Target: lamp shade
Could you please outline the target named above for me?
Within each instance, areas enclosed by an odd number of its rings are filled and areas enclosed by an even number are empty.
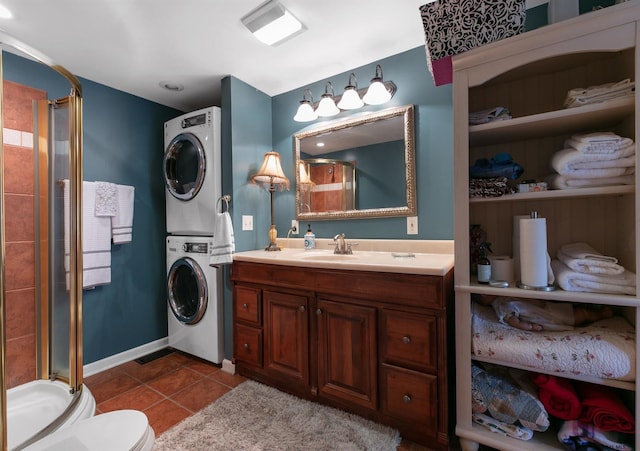
[[[253,183],[257,183],[265,185],[268,187],[271,185],[277,186],[281,189],[285,188],[289,190],[289,180],[285,175],[281,166],[280,155],[274,151],[266,152],[261,166],[257,172],[251,176],[251,180]]]
[[[319,117],[328,117],[336,115],[340,112],[339,108],[335,105],[334,92],[331,82],[327,82],[325,86],[325,91],[322,95],[316,111]]]
[[[299,165],[299,179],[300,189],[310,189],[314,184],[311,179],[308,171],[304,162],[300,160]]]
[[[358,92],[357,82],[355,75],[356,74],[350,73],[348,85],[344,89],[344,91],[340,100],[337,106],[341,109],[345,110],[349,110],[361,108],[364,104]]]
[[[363,97],[363,101],[367,104],[372,105],[379,105],[385,103],[391,99],[392,95],[387,89],[383,82],[383,78],[381,66],[377,64],[375,75],[366,93]]]

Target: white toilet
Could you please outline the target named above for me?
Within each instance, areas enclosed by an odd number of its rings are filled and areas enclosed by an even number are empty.
[[[58,430],[26,448],[25,451],[152,451],[155,439],[155,434],[144,413],[134,410],[120,410],[97,415],[88,419],[81,420],[65,428]]]

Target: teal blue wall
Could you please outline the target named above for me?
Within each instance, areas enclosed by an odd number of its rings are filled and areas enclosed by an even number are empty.
[[[348,237],[402,239],[453,239],[453,132],[452,89],[451,85],[435,87],[427,67],[424,47],[417,48],[371,63],[277,96],[272,98],[273,126],[273,146],[281,155],[284,170],[289,179],[294,181],[293,154],[293,135],[298,132],[367,111],[376,111],[386,108],[411,104],[415,105],[416,137],[416,175],[419,231],[419,235],[406,235],[406,217],[392,218],[320,221],[312,222],[312,228],[318,238],[333,237],[336,233],[344,232]],[[331,81],[337,94],[341,93],[351,72],[355,73],[360,87],[366,87],[375,73],[376,63],[381,65],[385,80],[392,80],[397,86],[397,92],[388,104],[375,107],[368,106],[353,113],[344,112],[327,120],[318,120],[311,123],[300,123],[292,121],[305,88],[310,88],[316,100],[323,93],[326,81]],[[281,237],[285,235],[295,214],[295,196],[292,185],[292,191],[276,194],[276,225]],[[269,209],[261,209],[257,214],[261,216],[269,216]]]
[[[165,203],[162,173],[163,141],[163,125],[165,121],[182,113],[181,112],[81,78],[83,93],[83,108],[84,180],[100,180],[135,186],[135,205],[133,231],[133,239],[131,243],[112,246],[112,283],[83,292],[84,363],[90,363],[167,336],[167,317],[165,291]],[[3,57],[3,75],[5,79],[46,91],[50,99],[68,95],[71,87],[66,80],[43,65],[4,52]]]

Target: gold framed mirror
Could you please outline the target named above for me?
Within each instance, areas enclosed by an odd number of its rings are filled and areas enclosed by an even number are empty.
[[[295,134],[293,138],[295,178],[296,218],[300,220],[323,220],[415,216],[417,212],[416,199],[414,105],[405,105],[362,115],[335,122]],[[353,170],[353,176],[344,176],[346,169]]]

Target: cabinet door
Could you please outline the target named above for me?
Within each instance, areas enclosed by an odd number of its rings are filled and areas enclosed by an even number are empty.
[[[377,409],[377,374],[376,331],[376,308],[359,306],[345,303],[319,299],[316,312],[318,332],[318,386],[320,395],[356,404],[371,409]]]
[[[264,330],[265,335],[264,342],[264,354],[265,368],[272,377],[283,378],[289,383],[298,383],[305,386],[309,386],[308,309],[308,297],[303,295],[284,293],[273,291],[263,291],[265,319]]]

